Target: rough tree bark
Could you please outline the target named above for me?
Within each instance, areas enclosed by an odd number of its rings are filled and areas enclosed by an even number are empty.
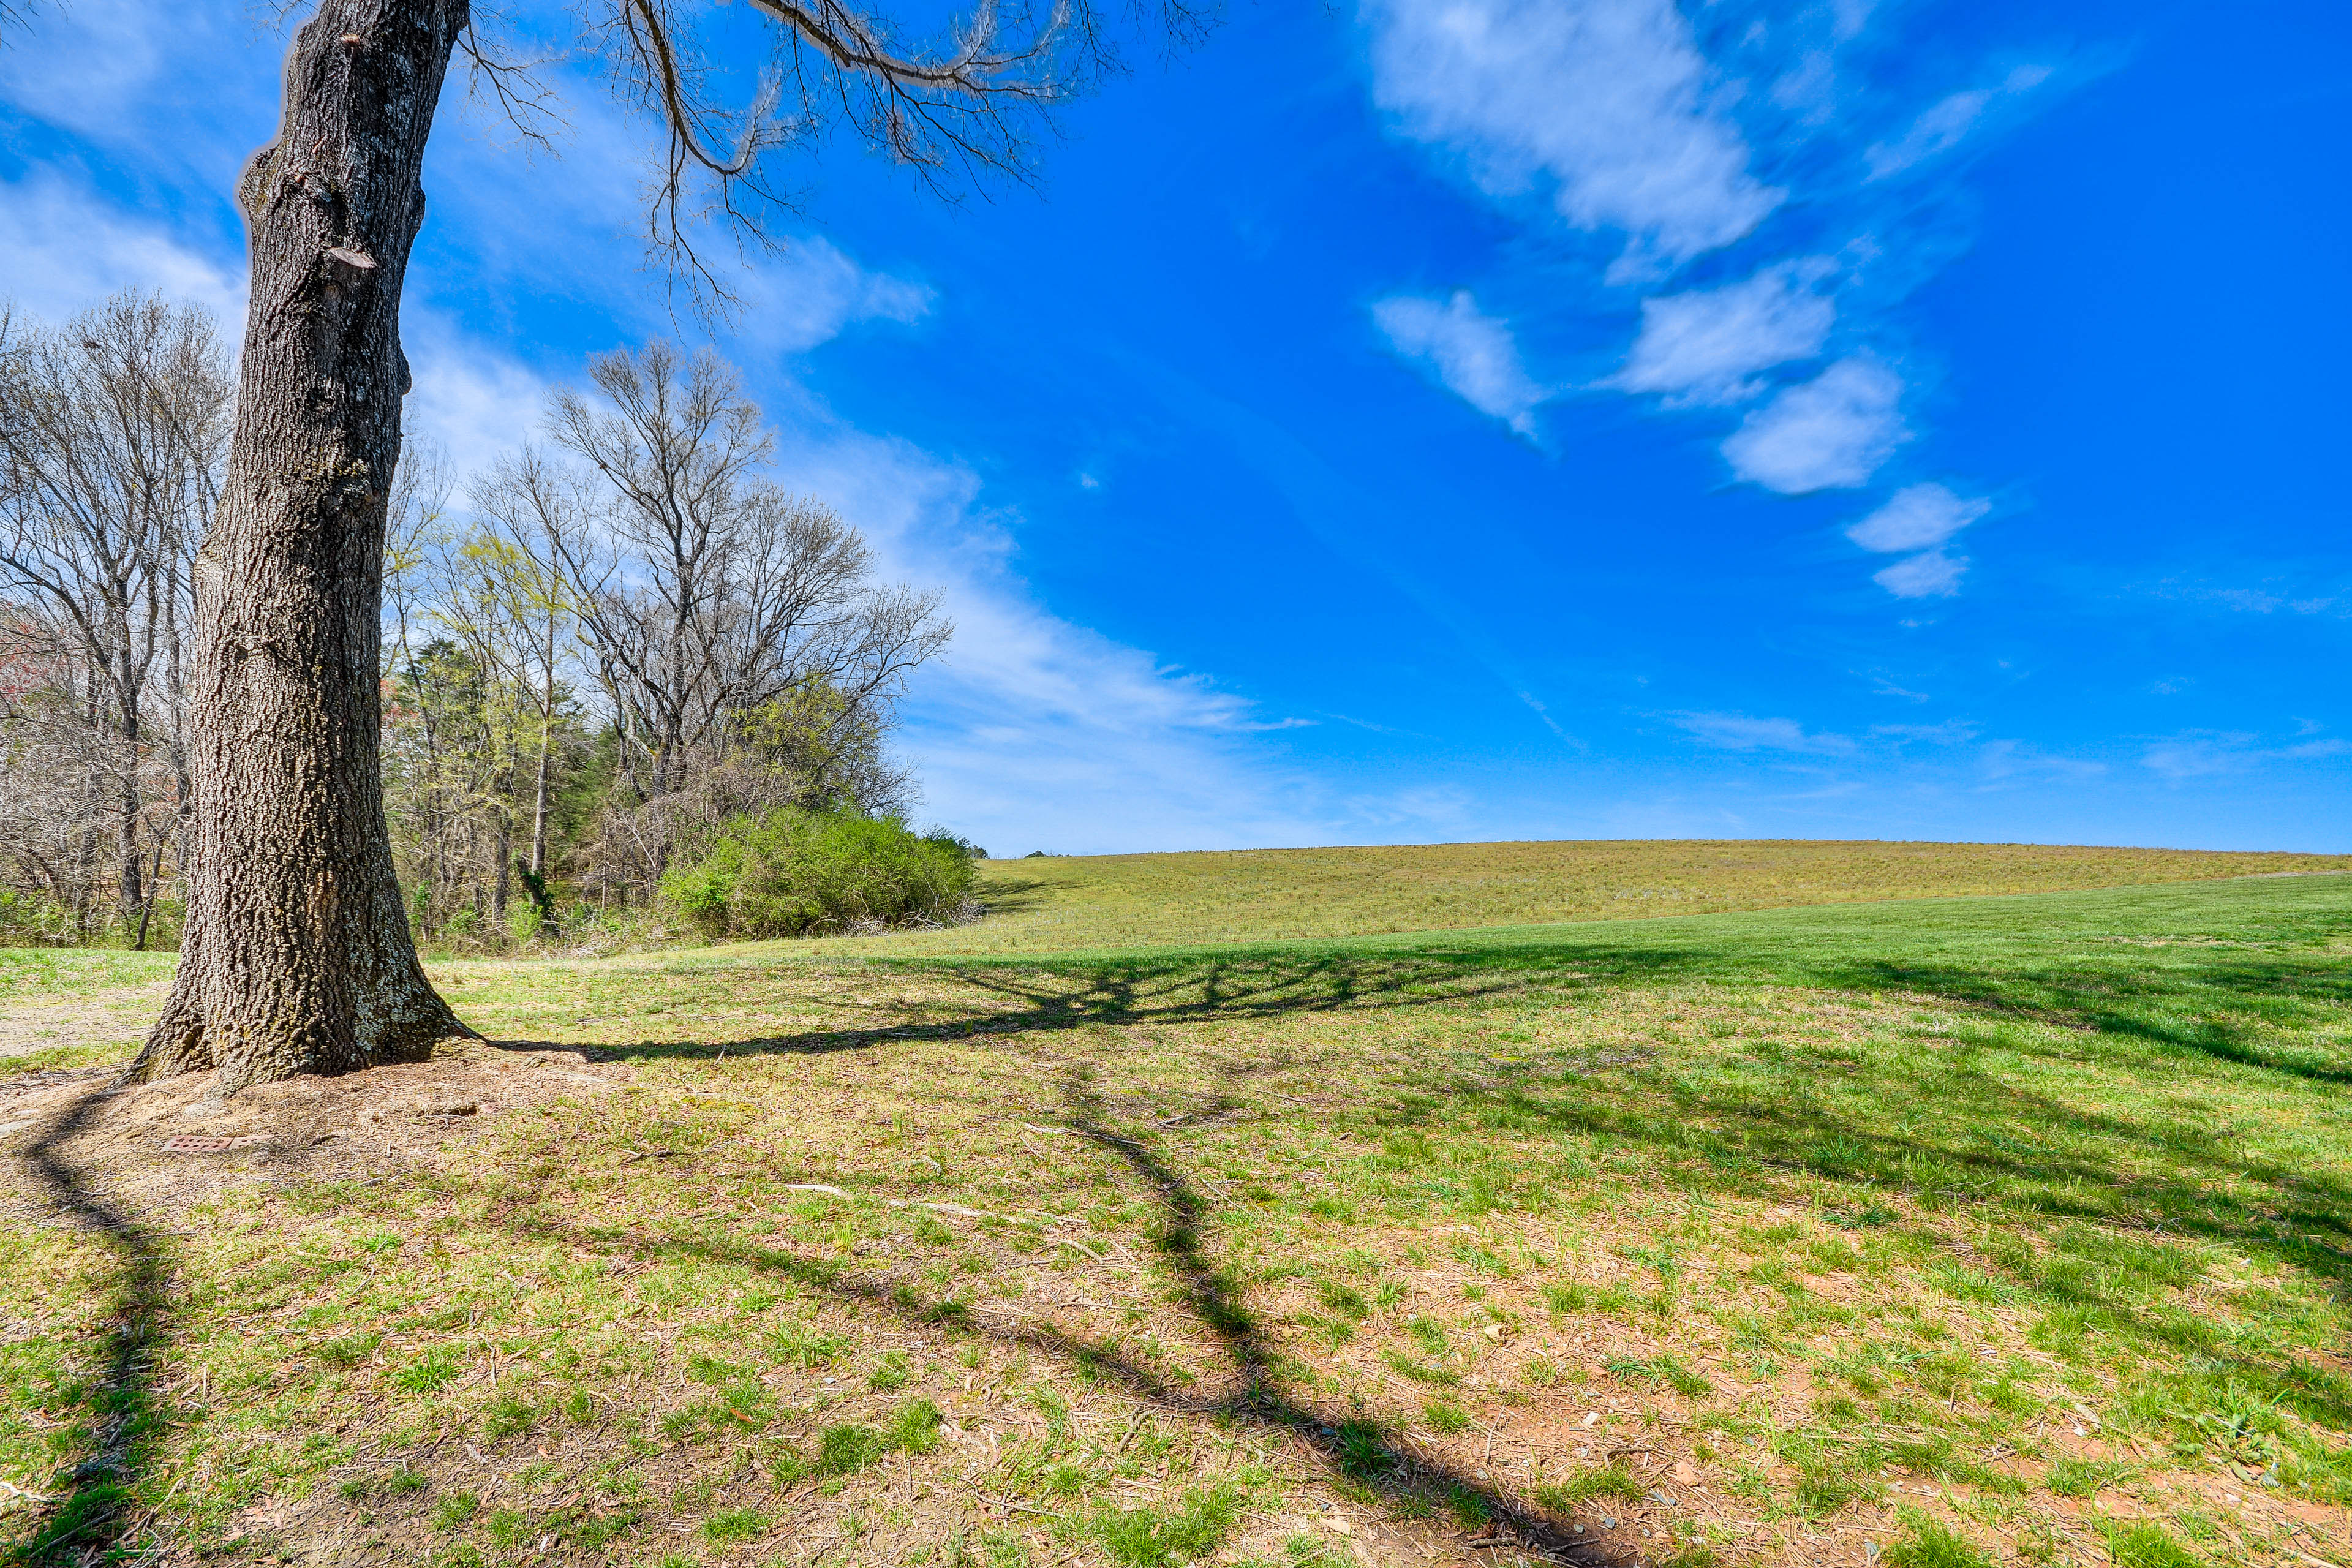
[[[326,0],[289,52],[279,134],[248,161],[236,193],[249,228],[251,289],[226,482],[215,524],[198,554],[194,582],[199,638],[190,694],[194,837],[183,960],[164,1010],[131,1073],[147,1078],[217,1068],[215,1097],[259,1081],[422,1058],[440,1038],[470,1034],[425,979],[408,931],[391,858],[379,777],[379,605],[388,493],[400,448],[400,407],[409,379],[396,320],[406,261],[423,216],[422,161],[452,50],[467,21],[466,0]]]

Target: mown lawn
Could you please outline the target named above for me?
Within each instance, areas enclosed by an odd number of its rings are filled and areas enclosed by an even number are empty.
[[[1563,1561],[1667,1563],[2352,1563],[2352,1368],[2345,1356],[2352,1216],[2352,879],[2316,877],[1405,935],[1029,955],[796,956],[769,949],[437,968],[464,1016],[500,1042],[448,1064],[499,1089],[481,1104],[317,1098],[304,1135],[203,1156],[160,1153],[167,1121],[17,1132],[0,1284],[0,1527],[34,1560],[69,1563],[94,1542],[165,1561],[1108,1563],[1511,1561],[1528,1542]],[[553,1046],[586,1048],[587,1065],[524,1068]]]

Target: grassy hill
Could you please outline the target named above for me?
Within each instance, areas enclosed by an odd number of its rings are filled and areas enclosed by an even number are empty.
[[[797,946],[803,952],[1001,952],[1341,936],[1923,898],[2063,891],[2250,876],[2352,870],[2352,857],[2074,847],[1849,841],[1635,840],[1521,842],[1030,858],[981,862],[979,892],[991,915],[976,928]]]
[[[58,1563],[102,1540],[227,1562],[1076,1564],[1506,1563],[2352,1566],[2352,878],[2311,875],[1954,898],[1948,894],[2122,876],[2113,850],[1553,845],[991,864],[1034,901],[968,930],[875,941],[436,967],[463,1015],[496,1039],[430,1065],[250,1094],[205,1130],[234,1147],[171,1154],[177,1089],[83,1101],[70,1080],[22,1080],[0,1115],[13,1187],[0,1218],[0,1479],[17,1489],[0,1531]],[[1610,890],[1672,889],[1810,906],[1675,918],[1507,924],[1513,908],[1593,914]],[[1386,888],[1410,887],[1464,929],[1381,932]],[[2183,857],[2138,862],[2144,879],[2315,867]],[[19,984],[88,1000],[90,965],[23,963]]]

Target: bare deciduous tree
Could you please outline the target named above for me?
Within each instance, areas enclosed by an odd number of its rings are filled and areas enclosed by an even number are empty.
[[[731,367],[708,352],[689,358],[667,343],[594,359],[590,375],[601,399],[566,390],[554,399],[549,423],[556,443],[589,465],[583,475],[529,450],[499,465],[476,493],[477,505],[507,536],[543,544],[561,573],[621,738],[619,767],[629,806],[656,805],[658,823],[691,764],[701,773],[793,733],[803,757],[878,760],[877,739],[908,674],[944,646],[953,628],[940,617],[936,597],[874,582],[871,551],[831,510],[785,490],[761,473],[773,445]],[[787,787],[827,803],[902,792],[901,779],[799,777]],[[635,884],[659,878],[671,836],[625,820],[610,826],[635,837]]]
[[[228,372],[215,326],[202,311],[137,295],[120,295],[56,330],[0,327],[0,602],[11,603],[10,637],[20,666],[44,673],[0,692],[0,723],[7,724],[17,861],[37,861],[50,889],[88,909],[99,890],[67,868],[96,859],[98,824],[110,822],[111,907],[128,936],[143,946],[166,853],[176,844],[189,794],[184,714],[193,551],[214,514],[228,425]],[[26,809],[44,774],[54,796],[62,773],[83,773],[82,853],[69,858],[34,851],[32,840],[56,831]]]

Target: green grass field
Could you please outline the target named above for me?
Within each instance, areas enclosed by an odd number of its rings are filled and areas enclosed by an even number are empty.
[[[1875,841],[1634,841],[1526,842],[1062,858],[980,862],[980,895],[992,914],[979,929],[883,938],[896,951],[956,952],[1075,949],[1370,934],[1935,897],[2060,891],[2303,871],[2352,870],[2352,857]]]
[[[173,1122],[125,1096],[64,1134],[0,1122],[14,1159],[0,1282],[0,1527],[25,1560],[66,1563],[96,1544],[172,1562],[1118,1564],[1604,1561],[1661,1564],[2351,1564],[2352,877],[2308,876],[1546,924],[1633,885],[1750,903],[1905,886],[1929,890],[2185,876],[2189,862],[2117,868],[2045,850],[1870,862],[1934,847],[1794,847],[1763,870],[1704,858],[1755,846],[1676,846],[1688,880],[1596,869],[1578,892],[1521,882],[1528,847],[1385,852],[990,864],[1032,901],[962,932],[435,969],[464,1016],[499,1041],[443,1063],[260,1097],[251,1146],[192,1156],[157,1152]],[[161,973],[135,954],[16,960],[16,994],[68,1002]],[[1244,932],[1372,924],[1408,884],[1428,930],[1275,940]],[[52,1073],[121,1054],[103,1040],[18,1058]]]

